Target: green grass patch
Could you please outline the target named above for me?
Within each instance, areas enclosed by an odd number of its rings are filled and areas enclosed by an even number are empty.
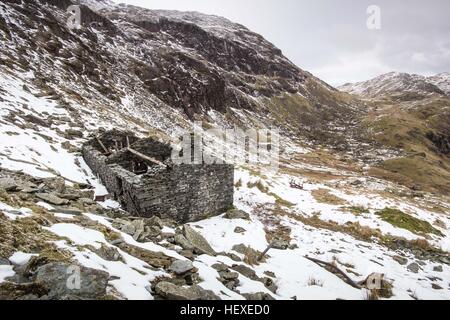
[[[410,231],[419,235],[427,234],[431,233],[437,235],[442,236],[442,233],[426,221],[421,220],[405,213],[400,210],[390,208],[386,208],[376,213],[382,220],[387,222],[396,227],[405,229]]]

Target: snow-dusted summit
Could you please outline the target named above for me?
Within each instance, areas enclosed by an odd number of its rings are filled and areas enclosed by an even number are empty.
[[[339,90],[368,98],[372,98],[393,95],[409,93],[418,94],[426,96],[434,94],[446,95],[450,94],[450,73],[443,73],[430,77],[426,77],[421,75],[395,72],[390,72],[366,81],[355,83],[348,83],[338,88]]]

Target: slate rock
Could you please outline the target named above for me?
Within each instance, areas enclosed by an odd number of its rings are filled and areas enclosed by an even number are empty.
[[[241,254],[245,254],[248,248],[246,245],[242,244],[237,244],[232,247],[232,251],[233,250]]]
[[[216,256],[216,253],[212,248],[205,238],[188,225],[184,225],[183,232],[184,230],[184,235],[189,242],[193,245],[195,249],[204,254],[210,255],[212,256]]]
[[[36,193],[36,197],[48,203],[56,205],[64,205],[69,204],[69,200],[65,199],[63,199],[53,194],[47,193]]]
[[[244,265],[240,264],[241,265],[233,265],[231,269],[232,269],[238,272],[246,277],[251,279],[254,280],[259,280],[259,279],[254,270]]]
[[[284,250],[288,249],[289,246],[289,242],[285,240],[277,239],[276,239],[272,241],[271,246],[273,249]]]
[[[239,227],[236,227],[234,231],[235,233],[239,233],[241,234],[246,232],[246,229],[243,228],[238,226]]]
[[[160,296],[166,299],[171,300],[200,300],[202,296],[208,295],[208,293],[202,293],[203,289],[199,288],[193,286],[188,288],[182,287],[166,281],[163,281],[158,283],[155,287],[155,292]]]
[[[197,285],[194,285],[189,288],[199,297],[199,300],[221,300],[214,292],[210,290],[206,290],[201,287]]]
[[[393,259],[394,260],[400,264],[401,265],[406,265],[408,261],[408,259],[400,256],[394,256]]]
[[[187,260],[175,260],[170,267],[169,270],[173,272],[178,275],[181,275],[186,273],[194,268],[193,264],[191,261]]]
[[[275,300],[272,296],[266,293],[262,292],[259,292],[257,293],[243,294],[243,295],[247,300],[254,301],[262,301],[266,300],[267,301],[271,300]]]
[[[0,189],[4,189],[4,190],[9,192],[11,191],[15,191],[17,190],[19,186],[18,185],[13,178],[0,178]]]
[[[183,249],[188,250],[193,250],[194,248],[194,247],[184,236],[180,234],[176,234],[174,237],[174,239],[175,243],[182,247]]]
[[[443,268],[442,265],[438,265],[433,267],[433,271],[438,272],[443,272]]]
[[[225,219],[237,219],[250,220],[250,218],[249,214],[241,210],[235,209],[231,209],[233,210],[229,210],[224,216]]]
[[[437,284],[433,283],[432,286],[433,289],[438,290],[442,290],[443,288]]]
[[[409,264],[407,267],[407,268],[410,272],[417,273],[419,272],[420,268],[419,264],[418,264],[414,262],[414,263]]]
[[[220,272],[227,271],[229,269],[227,265],[223,263],[217,263],[211,266],[211,267],[217,271]]]
[[[237,280],[239,278],[239,274],[236,272],[224,271],[226,272],[221,272],[220,275],[223,279],[229,281],[233,280]]]
[[[89,268],[82,266],[75,266],[64,263],[50,263],[37,268],[35,279],[37,283],[40,283],[49,289],[48,297],[51,299],[59,299],[68,295],[73,295],[88,299],[96,299],[105,295],[109,277],[109,274],[103,271]],[[80,286],[76,285],[76,272],[78,267],[79,274]],[[67,284],[72,284],[72,287]]]

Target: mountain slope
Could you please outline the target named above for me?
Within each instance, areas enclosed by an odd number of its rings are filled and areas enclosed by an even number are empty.
[[[427,81],[435,85],[445,93],[449,96],[450,96],[450,72],[444,72],[427,78]]]
[[[450,98],[448,94],[449,77],[447,72],[431,77],[392,72],[364,82],[344,85],[340,89],[351,93],[370,101],[372,109],[362,122],[372,134],[372,138],[384,146],[403,151],[396,159],[390,159],[381,163],[372,170],[373,175],[394,180],[418,189],[424,188],[448,194],[450,187],[449,180],[450,152]]]
[[[446,73],[439,74],[433,77],[425,77],[419,75],[395,72],[384,74],[369,80],[353,84],[349,83],[339,87],[339,90],[368,98],[372,98],[390,96],[394,98],[398,97],[400,99],[416,99],[420,97],[426,97],[434,94],[439,95],[444,95],[448,94],[448,87],[450,83],[450,79]]]
[[[276,125],[301,137],[329,136],[334,137],[359,136],[349,132],[341,132],[343,128],[350,128],[349,123],[356,122],[363,107],[357,100],[342,96],[338,91],[293,64],[275,47],[261,36],[223,18],[195,13],[156,11],[123,5],[92,5],[95,1],[86,2],[97,11],[81,5],[83,29],[70,31],[66,24],[68,16],[65,12],[71,1],[36,0],[28,1],[26,7],[11,0],[1,3],[0,33],[3,39],[2,63],[17,70],[33,70],[32,80],[44,93],[54,90],[59,99],[66,104],[95,102],[104,109],[114,110],[142,120],[166,132],[168,127],[184,127],[193,119],[230,126],[236,124],[242,127],[256,127]],[[289,102],[289,109],[281,99]]]

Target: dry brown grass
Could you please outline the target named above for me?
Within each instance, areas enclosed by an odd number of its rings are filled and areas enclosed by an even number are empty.
[[[311,192],[312,196],[314,197],[317,202],[335,205],[342,205],[346,204],[346,201],[334,195],[327,189],[319,189]]]
[[[279,207],[276,207],[271,210],[271,215],[274,216],[278,215],[285,216],[309,226],[319,229],[326,229],[335,232],[339,232],[347,234],[358,240],[370,243],[377,242],[382,245],[397,250],[398,248],[397,243],[400,239],[404,243],[406,247],[422,251],[433,252],[437,254],[447,255],[437,248],[433,247],[426,239],[407,240],[403,238],[396,237],[389,235],[384,235],[379,229],[375,229],[365,226],[361,226],[358,222],[354,223],[350,222],[342,225],[332,221],[325,221],[320,219],[319,216],[315,215],[311,217],[307,217],[297,214],[293,214],[286,211]]]
[[[365,290],[364,293],[363,299],[366,300],[379,300],[380,297],[379,296],[377,292],[377,290]]]
[[[323,283],[319,280],[318,280],[312,276],[310,276],[308,280],[308,286],[317,286],[322,287],[323,285]]]

